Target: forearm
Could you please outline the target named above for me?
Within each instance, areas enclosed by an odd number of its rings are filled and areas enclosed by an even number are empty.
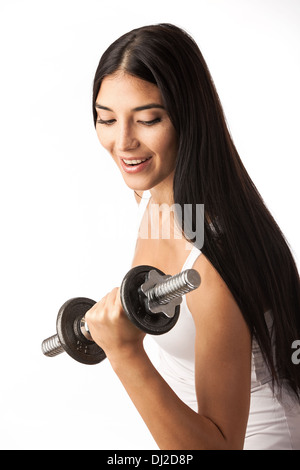
[[[226,441],[217,426],[207,418],[198,414],[182,402],[157,371],[142,347],[138,351],[128,354],[121,360],[111,360],[112,366],[144,421],[160,449],[169,450],[222,449],[226,448]]]

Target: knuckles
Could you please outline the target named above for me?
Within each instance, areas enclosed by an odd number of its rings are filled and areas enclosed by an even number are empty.
[[[120,299],[119,292],[119,288],[115,287],[115,288],[93,306],[90,310],[85,313],[85,319],[88,325],[96,326],[103,323],[110,322],[114,323],[118,322],[124,313]]]
[[[90,332],[93,339],[105,352],[107,357],[126,346],[127,348],[129,343],[135,345],[137,340],[143,339],[145,335],[132,324],[123,309],[118,288],[115,288],[97,303],[86,313],[85,318]]]

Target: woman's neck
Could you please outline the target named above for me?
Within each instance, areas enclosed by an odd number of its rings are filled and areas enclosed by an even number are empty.
[[[174,203],[173,194],[173,173],[169,178],[161,182],[161,183],[150,189],[152,203],[161,205],[162,204],[167,204],[171,207]]]

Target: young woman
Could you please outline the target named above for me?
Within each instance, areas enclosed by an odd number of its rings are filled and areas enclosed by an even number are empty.
[[[131,324],[122,310],[118,288],[114,289],[87,313],[86,317],[93,339],[104,349],[111,364],[161,449],[300,449],[300,366],[292,362],[292,343],[300,338],[300,300],[299,275],[289,248],[279,228],[267,209],[243,165],[228,131],[219,99],[206,64],[196,44],[186,32],[168,23],[139,28],[124,35],[113,43],[102,56],[94,80],[93,107],[95,125],[100,142],[110,153],[129,188],[133,190],[142,210],[141,229],[160,229],[165,217],[148,217],[154,207],[170,207],[173,203],[184,211],[185,204],[204,205],[204,246],[186,235],[196,230],[194,217],[185,217],[181,222],[172,212],[169,219],[172,228],[180,226],[184,236],[178,237],[171,228],[169,238],[138,237],[132,265],[150,264],[172,275],[192,266],[201,275],[201,286],[184,298],[178,323],[168,334],[153,338],[159,343],[161,362],[159,371],[153,366],[143,347],[144,334]]]

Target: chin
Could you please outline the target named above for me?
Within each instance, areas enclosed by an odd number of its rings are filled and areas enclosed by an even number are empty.
[[[125,178],[124,181],[128,188],[132,189],[134,191],[145,191],[149,190],[154,186],[151,184],[146,184],[148,183],[143,184],[139,184],[127,181]]]

